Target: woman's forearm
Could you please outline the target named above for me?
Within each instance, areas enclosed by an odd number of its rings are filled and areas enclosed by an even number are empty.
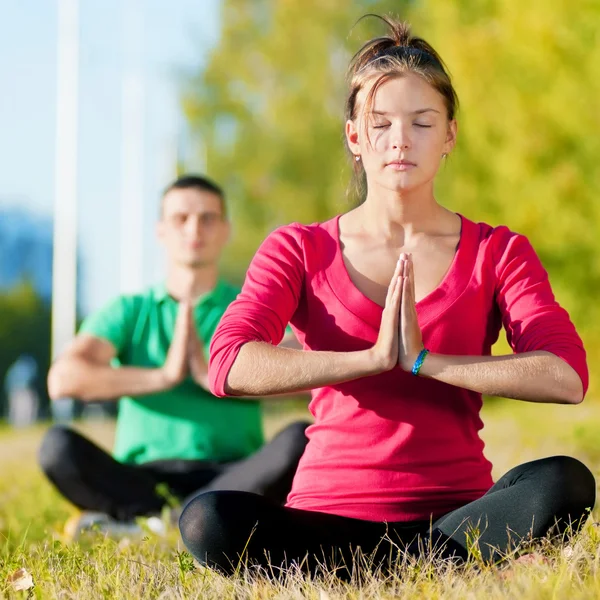
[[[229,395],[242,396],[260,396],[303,391],[344,382],[362,377],[376,374],[382,371],[381,367],[370,350],[350,352],[327,352],[298,350],[279,347],[263,342],[249,342],[242,346],[228,374],[224,391]]]
[[[426,377],[487,395],[517,399],[534,402],[544,402],[574,404],[581,402],[583,398],[583,388],[581,380],[573,368],[560,358],[546,351],[537,351],[528,353],[500,356],[458,356],[435,354],[430,354],[426,357],[420,370],[419,376]]]

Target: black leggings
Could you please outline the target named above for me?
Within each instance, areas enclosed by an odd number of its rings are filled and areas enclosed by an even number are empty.
[[[238,490],[264,495],[276,505],[285,503],[298,463],[307,443],[305,432],[308,422],[295,422],[284,429],[256,453],[242,460],[226,463],[178,459],[160,460],[138,465],[120,463],[109,454],[76,431],[62,426],[54,426],[46,433],[39,451],[39,460],[42,470],[63,496],[79,508],[106,513],[119,520],[158,513],[166,502],[165,491],[185,504],[199,493],[209,490]],[[159,484],[166,486],[166,490],[160,491]]]
[[[595,503],[595,480],[588,468],[576,459],[564,456],[555,456],[523,464],[509,471],[484,496],[433,521],[380,523],[278,506],[265,498],[242,492],[213,492],[201,494],[188,504],[180,517],[180,529],[185,545],[200,563],[230,574],[241,562],[276,569],[301,563],[314,574],[320,564],[329,568],[343,568],[339,572],[347,574],[356,550],[369,557],[373,566],[392,564],[403,550],[416,557],[432,547],[437,556],[462,561],[468,557],[470,540],[477,539],[483,561],[495,561],[522,541],[540,538],[552,531],[562,534],[570,524],[577,531]]]

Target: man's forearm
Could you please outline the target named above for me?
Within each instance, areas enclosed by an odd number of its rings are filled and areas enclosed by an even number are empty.
[[[423,363],[419,375],[484,394],[528,401],[573,404],[580,402],[583,397],[583,389],[581,381],[574,369],[561,359],[545,350],[512,355],[498,356],[458,356],[435,354],[428,354]]]
[[[50,397],[54,400],[64,397],[72,397],[84,401],[107,400],[117,399],[123,396],[138,396],[163,391],[172,387],[160,368],[154,368],[125,367],[115,368],[108,365],[97,364],[78,358],[59,359],[52,367],[48,377],[48,389]]]

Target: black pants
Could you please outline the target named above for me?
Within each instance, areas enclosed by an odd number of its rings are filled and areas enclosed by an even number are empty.
[[[222,463],[193,460],[163,460],[137,465],[123,464],[83,436],[71,429],[61,426],[54,426],[46,433],[39,451],[39,460],[42,470],[63,496],[81,509],[104,512],[119,520],[126,520],[134,517],[158,513],[166,502],[165,495],[159,484],[165,484],[169,494],[186,503],[199,493],[208,490],[235,490],[264,495],[275,505],[284,504],[298,464],[307,442],[304,432],[309,423],[297,422],[290,425],[252,456],[236,462]]]
[[[572,524],[576,531],[595,504],[595,481],[593,475],[581,462],[569,457],[557,456],[526,463],[509,471],[482,497],[433,521],[387,523],[373,522],[278,506],[266,498],[243,492],[211,492],[200,495],[188,504],[180,517],[180,529],[184,543],[198,561],[228,574],[242,561],[276,569],[304,561],[303,565],[314,574],[319,563],[330,569],[346,565],[346,577],[356,550],[360,548],[363,555],[370,557],[374,566],[384,566],[392,563],[403,550],[415,557],[432,548],[439,557],[461,560],[468,558],[470,542],[476,540],[484,561],[497,560],[521,541],[543,537],[552,530],[559,534]]]

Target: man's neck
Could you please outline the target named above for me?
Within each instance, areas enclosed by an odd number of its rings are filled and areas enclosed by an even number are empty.
[[[200,297],[214,289],[218,280],[218,270],[216,266],[211,266],[195,268],[185,267],[175,265],[170,267],[167,274],[166,283],[167,291],[174,299],[179,300],[188,299],[194,302]]]

